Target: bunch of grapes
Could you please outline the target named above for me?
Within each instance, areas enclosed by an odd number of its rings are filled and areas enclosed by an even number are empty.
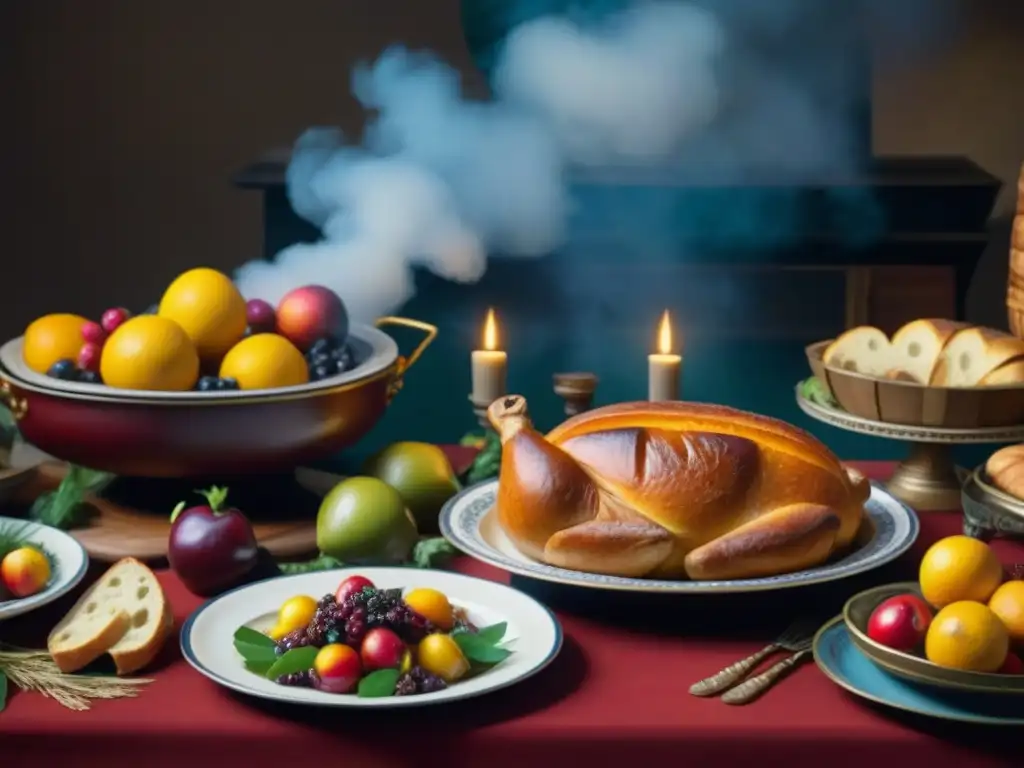
[[[401,676],[397,682],[395,696],[423,694],[443,690],[448,686],[441,678],[426,671],[418,666],[414,666],[409,672]]]

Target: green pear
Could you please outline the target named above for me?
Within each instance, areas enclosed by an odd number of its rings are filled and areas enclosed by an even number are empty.
[[[414,520],[397,491],[379,479],[372,477],[353,477],[339,482],[327,495],[321,504],[317,517],[317,545],[322,553],[346,563],[395,563],[407,561],[418,538],[417,528]]]
[[[415,519],[419,531],[426,533],[438,533],[438,517],[442,507],[461,488],[446,454],[436,445],[419,442],[398,442],[387,447],[369,459],[364,468],[365,474],[378,478],[396,490]]]

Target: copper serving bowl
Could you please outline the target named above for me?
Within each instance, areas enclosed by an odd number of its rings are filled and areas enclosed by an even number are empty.
[[[823,360],[823,353],[832,340],[826,340],[809,345],[805,351],[812,371],[842,408],[851,414],[875,421],[891,424],[949,429],[978,429],[1024,425],[1024,385],[963,388],[926,386],[915,382],[881,379],[826,365]]]
[[[260,473],[287,469],[328,456],[354,444],[377,423],[402,384],[402,377],[436,336],[436,327],[404,318],[386,317],[378,320],[375,327],[354,325],[348,338],[358,365],[350,371],[318,382],[274,389],[220,392],[165,392],[129,390],[55,380],[32,371],[23,362],[21,337],[0,346],[0,400],[15,416],[23,439],[59,459],[124,476],[159,477],[192,477]],[[421,330],[426,336],[407,358],[400,355],[396,342],[379,327],[399,326]]]

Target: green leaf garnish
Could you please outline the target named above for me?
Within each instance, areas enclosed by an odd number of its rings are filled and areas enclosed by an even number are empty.
[[[511,656],[511,651],[483,640],[474,633],[458,633],[451,635],[468,661],[484,664],[496,664]]]
[[[306,671],[313,668],[313,664],[319,649],[309,646],[294,648],[279,657],[269,668],[265,674],[266,678],[273,680],[283,675]]]
[[[67,530],[83,523],[87,517],[88,507],[84,502],[87,494],[98,491],[113,479],[114,475],[71,464],[56,491],[40,495],[33,504],[29,513],[31,518],[41,523],[63,530]]]
[[[501,622],[480,629],[475,633],[478,638],[492,645],[496,645],[501,642],[505,635],[507,630],[507,622]]]
[[[269,659],[259,661],[252,661],[246,660],[244,663],[245,668],[249,671],[262,677],[266,677],[269,671],[277,659]]]
[[[276,643],[269,637],[246,626],[242,626],[237,629],[233,637],[235,649],[247,663],[258,664],[268,663],[273,664],[278,658],[276,651]]]
[[[357,693],[359,698],[368,698],[388,697],[394,694],[401,672],[397,669],[390,668],[377,670],[362,678],[359,683]]]
[[[413,551],[413,561],[416,567],[423,568],[433,568],[442,565],[459,552],[447,540],[441,537],[418,540]]]
[[[8,689],[8,685],[7,676],[1,668],[0,670],[0,713],[4,710],[6,704]]]
[[[283,574],[287,575],[300,574],[328,570],[332,570],[344,567],[344,563],[337,559],[321,553],[317,558],[308,561],[300,562],[278,563],[278,567]]]

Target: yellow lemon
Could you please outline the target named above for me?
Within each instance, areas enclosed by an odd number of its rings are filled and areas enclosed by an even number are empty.
[[[159,316],[172,320],[180,325],[192,340],[202,360],[217,361],[244,336],[247,325],[245,299],[227,276],[211,268],[196,268],[183,273],[171,283],[161,298],[158,311]]]
[[[100,374],[105,384],[112,387],[139,390],[183,391],[191,390],[198,378],[200,362],[194,345],[182,328],[172,321],[156,315],[142,315],[126,321],[111,334],[104,345],[100,362]]]
[[[53,364],[63,359],[75,360],[83,344],[82,328],[88,322],[85,318],[71,314],[50,314],[37,319],[27,327],[23,340],[23,357],[27,366],[35,372],[45,374]]]
[[[310,596],[300,595],[288,599],[281,606],[278,613],[276,626],[269,633],[273,639],[279,640],[293,631],[307,627],[313,619],[317,609],[317,601]]]
[[[230,349],[222,361],[219,372],[220,378],[232,378],[237,381],[240,389],[247,390],[273,388],[297,385],[308,382],[309,374],[306,361],[301,352],[289,341],[280,335],[267,333],[254,335],[244,339]]]
[[[454,623],[453,609],[447,597],[439,591],[431,588],[417,588],[410,591],[403,599],[410,608],[439,628],[447,631],[451,629]]]
[[[926,657],[934,663],[946,667],[977,672],[994,672],[1002,666],[1009,651],[1009,636],[1005,627],[997,615],[985,605],[972,601],[959,601],[946,606],[936,614],[928,628],[925,644]]]
[[[932,545],[925,554],[920,564],[919,579],[923,597],[934,606],[940,608],[956,601],[969,600],[986,603],[1003,580],[1003,569],[995,553],[987,544],[963,535],[946,537]]]
[[[453,683],[465,675],[469,670],[470,666],[468,661],[455,641],[447,634],[436,633],[427,636],[418,644],[417,657],[420,666],[426,671],[439,677],[447,683]]]
[[[994,593],[989,601],[988,606],[1001,620],[1009,633],[1012,643],[1024,643],[1024,580],[1012,580],[1001,585]]]

